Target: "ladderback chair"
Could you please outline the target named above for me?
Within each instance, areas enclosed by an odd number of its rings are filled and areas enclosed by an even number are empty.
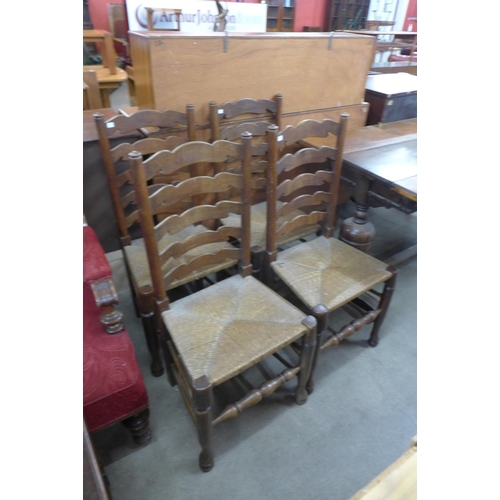
[[[275,277],[297,297],[318,322],[316,349],[313,365],[313,372],[319,357],[319,351],[338,344],[366,324],[374,322],[369,341],[370,346],[376,346],[378,342],[378,332],[387,311],[394,287],[395,271],[384,263],[334,238],[335,218],[341,171],[344,132],[349,118],[345,114],[337,125],[339,139],[336,149],[328,147],[302,149],[295,153],[279,157],[278,140],[291,141],[296,131],[292,127],[280,132],[274,125],[270,127],[268,133],[269,152],[267,205],[268,209],[266,251],[264,270],[264,281],[273,287]],[[321,236],[278,251],[278,242],[300,228],[320,224]],[[333,331],[329,326],[329,314],[348,304],[356,318],[338,331]],[[313,172],[300,173],[300,167],[307,164],[324,165]],[[296,210],[304,212],[290,220],[281,219]],[[312,375],[307,386],[309,393],[313,390],[314,383]],[[383,292],[378,291],[375,287],[384,283]],[[288,178],[279,182],[280,176],[286,173]]]
[[[227,102],[219,106],[215,101],[210,102],[209,109],[209,115],[211,130],[211,141],[225,140],[238,142],[242,133],[247,132],[251,133],[254,145],[264,143],[258,151],[253,150],[252,171],[253,186],[252,197],[252,203],[265,200],[265,176],[264,165],[261,161],[267,152],[267,147],[265,143],[267,129],[272,123],[281,127],[283,99],[282,94],[278,94],[272,99],[259,99],[243,98],[233,102]],[[225,166],[227,171],[239,164],[235,161]],[[235,191],[227,193],[228,198],[234,196]]]
[[[195,140],[194,105],[187,105],[186,113],[172,111],[140,110],[128,116],[120,115],[104,121],[102,113],[94,116],[112,204],[122,246],[128,275],[134,298],[137,313],[141,317],[148,347],[152,358],[151,369],[153,376],[161,376],[163,369],[157,333],[155,328],[153,292],[145,248],[141,233],[127,154],[135,150],[147,157],[161,150],[171,150],[183,143]],[[127,142],[111,147],[110,139],[135,132],[143,138],[131,143]],[[167,176],[167,180],[171,182],[183,180],[196,173],[196,166],[191,165],[182,172],[177,172],[175,176]],[[173,212],[184,206],[182,201],[179,206],[168,207]]]
[[[277,133],[277,154],[279,158],[287,151],[296,151],[302,148],[299,142],[312,137],[326,137],[330,134],[336,135],[339,143],[343,144],[346,127],[340,127],[338,123],[330,119],[319,121],[310,119],[301,121],[297,126],[288,126],[282,131]],[[260,270],[263,269],[263,253],[266,246],[267,204],[265,200],[252,205],[251,230],[251,241],[254,266]],[[302,225],[287,233],[278,235],[276,243],[279,247],[307,237],[320,231],[320,226],[315,224]],[[257,165],[264,176],[263,183],[267,188],[268,183],[267,170],[267,142],[261,144],[259,153],[264,154],[264,159],[261,158]],[[280,213],[278,223],[289,221],[305,213],[298,208],[291,211]],[[301,174],[315,168],[313,165],[305,163],[301,166]],[[280,173],[278,181],[285,180],[289,174],[285,171]],[[236,216],[232,216],[221,222],[231,224]],[[254,188],[259,189],[262,184],[255,184]],[[282,200],[276,200],[278,205],[282,204]],[[267,141],[267,129],[265,141]]]
[[[316,335],[316,322],[251,275],[249,231],[251,185],[250,181],[251,133],[243,134],[241,143],[220,140],[213,143],[194,142],[180,146],[171,152],[163,151],[143,162],[140,153],[130,153],[134,174],[139,209],[153,281],[156,305],[162,318],[162,342],[166,365],[170,368],[196,427],[201,448],[199,467],[206,472],[213,468],[212,428],[224,421],[232,418],[272,393],[284,383],[298,376],[295,403],[304,404],[307,398],[305,386],[310,375]],[[221,172],[214,175],[188,179],[176,185],[166,185],[151,195],[148,191],[147,179],[159,168],[172,171],[191,161],[221,163],[236,158],[243,164],[239,172]],[[286,367],[276,376],[272,375],[235,403],[217,412],[213,389],[236,378],[246,385],[249,381],[242,377],[243,372],[258,365],[265,372],[260,362],[271,356]],[[172,301],[167,294],[173,283],[200,268],[224,264],[228,258],[238,263],[238,272],[229,277],[185,297]],[[157,206],[190,196],[223,193],[231,188],[238,188],[241,192],[240,201],[221,200],[213,204],[196,205],[180,215],[172,215],[154,226],[152,217]],[[160,247],[164,233],[177,234],[188,224],[198,224],[199,232],[165,248]],[[236,226],[224,226],[212,231],[203,225],[204,221],[223,217],[232,212],[239,214],[242,222]],[[294,342],[302,343],[302,354],[286,357],[282,350]],[[193,258],[185,258],[196,247],[200,252]],[[215,252],[211,247],[215,241],[224,246]]]
[[[240,135],[246,131],[238,128],[242,121],[245,127],[250,123],[258,124],[260,122],[266,122],[270,125],[273,124],[281,128],[283,98],[281,94],[277,94],[272,100],[266,99],[261,99],[257,100],[249,98],[243,98],[233,102],[227,102],[219,106],[215,101],[210,102],[209,109],[210,109],[211,141],[221,140],[234,140],[239,139]],[[258,126],[252,130],[247,130],[253,134],[262,135]]]

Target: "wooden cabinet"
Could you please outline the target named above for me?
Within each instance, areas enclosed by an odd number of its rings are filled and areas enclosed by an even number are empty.
[[[295,0],[268,0],[267,19],[267,32],[292,32],[294,29]]]
[[[194,104],[197,126],[208,125],[209,101],[232,102],[242,98],[269,99],[280,92],[283,96],[283,116],[293,115],[297,121],[308,118],[310,113],[355,105],[362,113],[366,78],[373,60],[375,37],[337,32],[332,36],[327,33],[212,33],[202,34],[159,31],[129,32],[138,106],[142,109],[173,110],[184,112],[187,103]]]
[[[347,30],[364,29],[369,13],[370,0],[327,0],[326,7],[325,25],[324,26],[325,31]]]
[[[365,99],[370,105],[367,125],[375,125],[379,123],[385,123],[409,119],[417,117],[417,76],[406,73],[395,73],[391,74],[371,75],[367,77]]]

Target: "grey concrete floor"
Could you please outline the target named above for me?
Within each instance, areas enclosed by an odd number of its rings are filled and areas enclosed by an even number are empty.
[[[202,497],[206,499],[280,499],[295,500],[310,499],[347,500],[401,455],[417,432],[416,416],[417,412],[417,259],[400,266],[393,299],[380,334],[380,344],[375,348],[368,347],[369,328],[365,327],[339,345],[324,352],[317,369],[315,390],[303,407],[290,403],[283,395],[288,387],[216,428],[214,433],[215,467],[210,473],[202,473],[198,467],[199,448],[194,427],[177,389],[170,386],[165,375],[156,379],[149,372],[149,357],[140,321],[135,316],[120,250],[108,255],[126,325],[133,342],[150,399],[150,423],[153,440],[146,446],[135,445],[127,430],[119,423],[92,436],[96,450],[110,483],[111,492],[115,500],[186,500]],[[370,217],[378,232],[371,253],[377,255],[416,244],[417,217],[386,209],[370,209]],[[347,205],[341,211],[342,218],[351,215],[354,207]],[[342,310],[332,318],[334,323],[343,321]]]

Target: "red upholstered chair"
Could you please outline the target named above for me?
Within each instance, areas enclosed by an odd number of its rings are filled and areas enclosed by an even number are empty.
[[[148,397],[142,376],[135,355],[134,347],[122,322],[123,314],[113,308],[119,300],[111,278],[111,269],[96,234],[91,227],[83,225],[83,272],[84,276],[83,287],[83,412],[88,431],[92,433],[120,421],[129,428],[135,441],[140,444],[148,443],[151,438],[148,421],[149,414]]]

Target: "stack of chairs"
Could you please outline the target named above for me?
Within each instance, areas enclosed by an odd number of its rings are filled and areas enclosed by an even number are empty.
[[[282,95],[270,100],[243,99],[234,103],[210,104],[211,141],[196,141],[191,106],[174,131],[180,143],[171,145],[150,136],[166,128],[171,132],[174,123],[163,121],[168,112],[142,111],[103,122],[102,116],[96,118],[107,175],[138,310],[145,321],[146,335],[153,359],[152,372],[157,376],[164,369],[159,358],[159,344],[170,385],[177,385],[195,425],[201,449],[199,464],[202,471],[210,471],[215,463],[211,429],[275,392],[279,387],[296,378],[294,397],[297,404],[304,404],[314,389],[314,373],[323,351],[371,323],[368,345],[377,346],[379,331],[390,303],[397,272],[382,262],[338,240],[334,235],[340,186],[343,147],[349,118],[344,113],[339,122],[307,120],[282,128]],[[140,130],[146,138],[110,150],[108,137],[116,130]],[[246,389],[243,397],[221,407],[217,396],[229,382]],[[330,134],[337,136],[337,147],[302,148],[300,140]],[[333,314],[342,307],[352,315],[353,320],[334,331],[331,327]],[[128,231],[132,222],[140,225],[140,238],[134,241]],[[123,172],[116,172],[116,159],[129,161]],[[246,117],[238,122],[225,123],[241,113]],[[130,213],[117,216],[127,206]],[[126,186],[129,191],[124,195],[118,192]],[[247,122],[248,112],[265,117],[252,116]],[[265,379],[257,382],[256,373]]]

